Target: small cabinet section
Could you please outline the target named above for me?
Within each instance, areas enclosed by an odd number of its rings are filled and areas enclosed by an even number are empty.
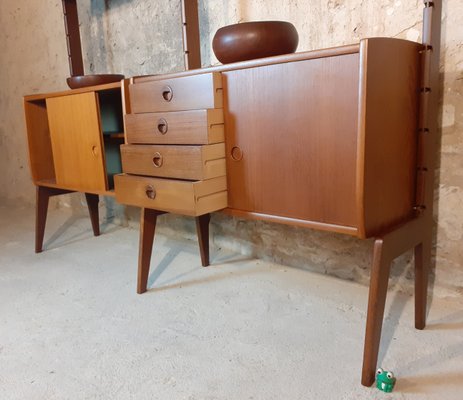
[[[420,44],[398,39],[374,38],[362,40],[360,44],[238,63],[162,76],[134,78],[129,87],[132,108],[126,118],[127,138],[129,144],[211,144],[212,131],[220,132],[219,126],[211,116],[210,110],[223,108],[228,199],[228,212],[239,217],[247,217],[280,222],[349,234],[363,238],[376,236],[415,217],[417,167],[420,78]],[[191,113],[191,109],[202,109],[202,113]],[[151,174],[151,169],[136,172]]]
[[[115,177],[116,198],[120,203],[187,215],[198,216],[222,209],[227,206],[227,188],[221,75],[217,73],[207,73],[191,76],[156,80],[144,83],[128,85],[129,98],[125,109],[129,111],[125,116],[126,136],[127,144],[121,147],[124,174]]]
[[[26,96],[24,102],[29,148],[30,163],[33,180],[36,185],[92,193],[109,194],[113,187],[113,175],[122,172],[119,147],[124,141],[123,129],[122,106],[120,83],[82,89],[39,95]]]

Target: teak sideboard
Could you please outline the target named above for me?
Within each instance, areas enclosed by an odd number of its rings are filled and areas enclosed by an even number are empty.
[[[138,293],[146,290],[156,217],[162,211],[197,216],[219,208],[221,203],[212,203],[209,208],[200,205],[207,199],[227,193],[227,213],[241,217],[254,218],[342,233],[362,238],[376,237],[370,292],[362,383],[369,386],[374,380],[390,264],[393,259],[409,248],[416,246],[417,287],[416,327],[423,328],[426,308],[427,266],[430,248],[430,231],[427,220],[420,218],[421,186],[419,132],[421,93],[421,60],[423,48],[421,44],[397,39],[377,38],[362,40],[360,44],[183,72],[175,74],[133,78],[124,82],[126,144],[122,149],[124,174],[115,177],[116,199],[122,203],[142,207],[140,242]],[[223,177],[202,180],[204,175],[191,176],[192,171],[184,168],[178,157],[198,157],[198,149],[212,146],[207,132],[222,123],[208,119],[218,109],[223,109],[225,153],[216,158],[226,157],[226,186]],[[200,185],[215,180],[222,181],[200,195],[179,189],[184,186]],[[198,230],[201,248],[207,247],[207,231]],[[179,156],[178,145],[188,145],[183,156]],[[207,166],[204,159],[200,172]],[[157,165],[161,158],[165,164]]]
[[[415,248],[415,327],[422,330],[425,326],[428,272],[431,252],[432,230],[433,155],[436,136],[436,95],[439,38],[424,37],[423,44],[397,39],[379,38],[361,40],[359,44],[250,61],[165,75],[136,77],[117,84],[43,95],[25,96],[25,107],[32,175],[37,188],[37,216],[36,251],[41,251],[48,196],[73,191],[86,192],[95,235],[98,231],[97,194],[114,195],[122,203],[142,207],[137,291],[142,294],[146,289],[157,216],[165,211],[196,217],[203,266],[209,264],[208,227],[211,212],[223,209],[228,214],[347,234],[363,239],[375,238],[367,316],[362,378],[362,384],[369,386],[374,382],[391,261],[410,248]],[[121,156],[109,164],[111,146],[122,140]],[[425,3],[425,14],[434,7],[434,3]]]

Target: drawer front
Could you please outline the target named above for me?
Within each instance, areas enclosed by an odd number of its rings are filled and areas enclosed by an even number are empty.
[[[223,108],[221,73],[207,73],[170,79],[156,80],[148,82],[130,84],[129,89],[132,113],[141,113],[190,110],[200,109]]]
[[[115,176],[115,191],[117,201],[124,204],[170,212],[186,215],[196,216],[219,210],[227,207],[226,176],[203,181],[196,182],[143,177],[123,174]]]
[[[219,176],[224,176],[226,172],[225,151],[225,147],[224,143],[210,145],[198,146],[147,145],[121,145],[122,166],[124,173],[171,178],[194,180],[210,179]]]
[[[127,114],[125,118],[127,141],[134,144],[207,144],[224,142],[224,118],[222,109],[209,109],[207,110],[199,110],[175,112],[137,114]]]

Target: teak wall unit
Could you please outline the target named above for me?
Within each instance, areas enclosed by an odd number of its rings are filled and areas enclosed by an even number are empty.
[[[375,238],[367,316],[361,384],[369,386],[374,382],[391,261],[410,248],[415,249],[415,327],[422,330],[425,326],[428,277],[432,245],[434,170],[437,135],[437,115],[441,1],[424,1],[423,44],[394,39],[380,38],[362,40],[360,44],[269,58],[160,76],[139,77],[124,81],[122,88],[126,145],[122,149],[125,174],[115,177],[116,195],[121,202],[141,206],[138,292],[145,292],[157,216],[164,212],[176,212],[196,217],[203,266],[209,264],[208,243],[209,212],[228,206],[225,212],[241,217],[260,219],[352,235],[361,238]],[[118,84],[44,95],[26,96],[25,102],[31,169],[37,192],[36,251],[41,251],[48,199],[52,195],[76,191],[86,192],[95,235],[98,231],[98,194],[113,195],[104,156],[110,142],[103,140],[105,114],[109,111],[110,126],[121,112],[116,105],[120,93]],[[113,131],[111,140],[120,140],[121,134]],[[214,162],[213,168],[205,167],[208,161]],[[91,178],[79,171],[91,171]]]
[[[24,105],[28,138],[31,173],[36,189],[36,252],[42,251],[42,247],[47,213],[49,197],[70,192],[77,191],[85,193],[95,236],[99,235],[98,208],[99,195],[114,196],[113,187],[113,174],[121,172],[119,146],[123,141],[123,127],[120,83],[116,83],[81,89],[45,94],[32,95],[24,97]]]

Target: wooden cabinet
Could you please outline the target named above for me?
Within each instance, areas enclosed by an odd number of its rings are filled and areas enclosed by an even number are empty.
[[[24,105],[28,138],[31,173],[37,192],[36,252],[41,252],[49,197],[74,191],[85,192],[95,235],[99,235],[98,213],[98,194],[113,196],[113,176],[121,171],[121,164],[119,147],[123,140],[122,101],[120,83],[116,83],[76,90],[27,96],[24,99]]]
[[[280,216],[282,221],[355,235],[361,237],[370,237],[412,218],[414,214],[415,196],[417,125],[419,86],[419,43],[381,39],[362,41],[359,47],[346,54],[339,54],[334,50],[322,57],[235,70],[224,71],[225,118],[229,188],[229,207],[240,215],[254,213],[256,217],[273,219]],[[237,161],[232,152],[240,149],[241,159]]]
[[[137,292],[142,293],[146,291],[156,219],[159,214],[166,212],[194,216],[196,220],[202,265],[209,266],[209,227],[210,213],[227,207],[228,198],[226,172],[224,129],[222,77],[220,73],[212,72],[203,74],[194,74],[190,76],[157,79],[140,84],[134,84],[133,79],[124,81],[124,116],[126,131],[126,145],[121,146],[123,173],[115,177],[116,191],[116,198],[120,203],[142,207],[140,226],[140,241]]]
[[[129,96],[125,103],[126,144],[121,149],[124,175],[116,176],[116,199],[123,204],[133,205],[165,212],[173,212],[197,217],[225,208],[227,204],[227,189],[224,132],[224,122],[222,106],[222,82],[220,73],[211,73],[168,79],[162,79],[137,85],[128,83]],[[170,178],[164,180],[147,178],[147,176],[158,178]]]
[[[25,96],[24,102],[32,179],[36,185],[83,192],[113,195],[113,175],[121,172],[121,165],[119,147],[123,142],[122,102],[121,97],[120,84],[119,83],[62,92]]]
[[[128,139],[148,143],[150,138],[165,138],[158,132],[169,125],[161,114],[148,114],[157,110],[155,105],[162,102],[164,88],[171,88],[174,100],[176,91],[186,98],[163,107],[178,110],[189,104],[213,105],[218,99],[210,94],[211,87],[215,93],[223,92],[228,200],[228,213],[239,216],[280,222],[349,234],[364,238],[381,234],[413,218],[417,199],[417,155],[421,44],[398,39],[376,38],[364,40],[355,45],[239,63],[163,76],[135,78],[130,86],[132,113],[126,116]],[[185,120],[175,117],[172,124],[180,132],[187,126]],[[190,90],[198,90],[203,85],[205,93],[195,99]],[[221,87],[213,87],[219,79],[210,77],[219,73],[221,77]],[[191,128],[199,123],[199,116],[192,121]]]
[[[422,216],[424,200],[422,175],[428,170],[423,163],[429,130],[424,123],[428,89],[424,84],[426,68],[422,68],[424,48],[421,44],[397,39],[376,38],[363,40],[359,44],[250,61],[161,76],[139,77],[131,80],[127,103],[129,110],[126,115],[127,139],[131,143],[198,144],[219,136],[221,129],[212,134],[211,113],[182,114],[192,103],[208,109],[222,101],[210,93],[223,93],[223,111],[228,208],[224,212],[241,217],[266,220],[353,235],[362,238],[375,237],[362,378],[362,384],[370,385],[374,380],[388,278],[391,261],[406,250],[414,246],[416,258],[416,326],[422,330],[426,308],[427,268],[430,256],[430,218]],[[139,292],[145,291],[156,214],[148,213],[151,203],[145,200],[152,194],[151,187],[162,184],[160,191],[167,210],[181,198],[188,199],[194,191],[193,185],[177,187],[140,177],[131,183],[123,181],[116,187],[117,197],[128,203],[141,199],[142,211],[139,266]],[[123,150],[127,163],[126,172],[154,176],[153,152],[183,158],[174,162],[184,179],[187,164],[195,178],[204,173],[180,148],[174,154],[155,145],[146,153],[134,145],[130,151]],[[187,141],[189,131],[202,141]],[[218,74],[222,85],[214,88],[214,82],[219,82]],[[206,136],[205,121],[211,132]],[[172,143],[167,140],[170,128]],[[192,94],[198,90],[202,93],[196,97]],[[208,237],[200,234],[200,242]],[[177,92],[185,98],[175,98]]]

